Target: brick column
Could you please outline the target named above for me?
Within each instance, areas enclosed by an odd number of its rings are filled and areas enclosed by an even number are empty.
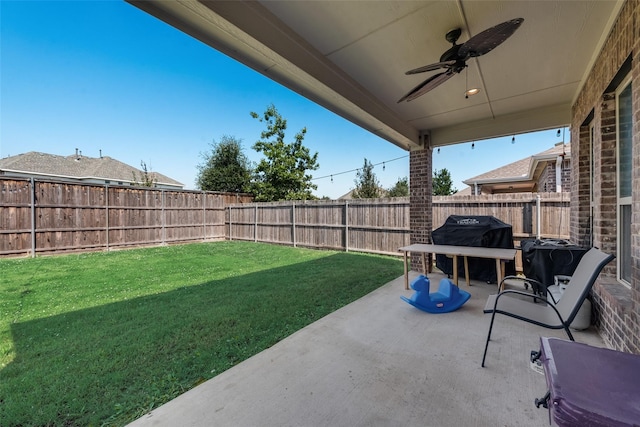
[[[615,93],[605,93],[600,104],[600,133],[594,149],[594,197],[595,201],[594,212],[594,236],[593,245],[608,253],[617,253],[617,169],[616,148],[617,142]],[[611,263],[603,269],[603,273],[615,277],[615,263]]]
[[[432,152],[431,148],[411,150],[410,156],[410,243],[431,243],[432,219],[433,218],[432,211]],[[411,270],[422,271],[421,256],[411,256]]]

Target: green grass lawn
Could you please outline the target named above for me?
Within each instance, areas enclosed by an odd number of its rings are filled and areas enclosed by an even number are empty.
[[[218,242],[210,243],[48,257],[0,260],[0,426],[79,425],[123,425],[281,340],[297,330],[402,275],[403,267],[400,259],[362,254],[312,250],[247,242]]]

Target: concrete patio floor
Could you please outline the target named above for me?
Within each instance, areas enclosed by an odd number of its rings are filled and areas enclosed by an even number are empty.
[[[132,427],[153,426],[495,426],[549,426],[547,410],[534,406],[534,398],[543,396],[547,389],[544,376],[529,367],[529,351],[538,349],[540,336],[566,337],[563,331],[549,330],[504,316],[497,317],[484,369],[480,365],[490,318],[482,312],[487,296],[497,291],[497,286],[479,282],[468,288],[462,278],[459,285],[473,296],[459,311],[436,315],[423,312],[400,300],[400,295],[410,296],[412,291],[405,291],[402,276],[370,294],[306,327],[268,349],[226,371],[131,423]],[[576,341],[604,347],[599,336],[591,329],[573,333]],[[429,275],[432,283],[438,283],[442,275],[434,273]]]

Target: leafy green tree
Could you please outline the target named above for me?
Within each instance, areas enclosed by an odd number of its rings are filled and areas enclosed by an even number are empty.
[[[241,140],[234,137],[225,135],[221,139],[218,143],[214,142],[210,144],[211,148],[211,152],[201,153],[203,162],[197,166],[198,170],[196,181],[197,188],[207,191],[234,192],[248,192],[251,179],[252,169],[249,160],[243,152]]]
[[[407,177],[399,178],[397,182],[392,187],[388,189],[388,197],[402,197],[409,196],[409,185]]]
[[[442,195],[444,196],[451,195],[457,192],[457,189],[454,188],[450,173],[446,168],[439,170],[434,170],[433,179],[433,195]]]
[[[382,193],[380,189],[379,183],[373,171],[374,165],[365,158],[363,167],[357,171],[356,176],[357,177],[354,181],[356,186],[352,193],[352,198],[376,198],[381,197]]]
[[[264,154],[265,158],[260,161],[254,171],[254,178],[252,184],[252,191],[256,201],[300,200],[315,199],[311,191],[318,187],[311,182],[312,176],[307,171],[316,170],[320,166],[317,162],[318,153],[311,155],[309,149],[303,145],[303,140],[307,131],[306,127],[296,134],[292,143],[285,143],[285,132],[287,128],[287,122],[278,112],[272,103],[261,116],[254,112],[250,113],[252,117],[266,124],[267,129],[261,133],[261,140],[253,144],[253,149]]]

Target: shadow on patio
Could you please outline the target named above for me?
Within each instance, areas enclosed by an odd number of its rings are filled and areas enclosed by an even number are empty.
[[[275,345],[138,419],[131,426],[359,426],[539,426],[548,424],[547,411],[535,408],[534,399],[546,393],[545,377],[529,367],[529,351],[539,349],[539,336],[554,336],[566,338],[563,331],[549,330],[503,316],[497,318],[487,357],[487,368],[481,368],[480,364],[490,317],[482,312],[487,296],[497,291],[495,285],[476,282],[468,289],[461,279],[461,285],[473,295],[459,311],[435,315],[420,311],[400,300],[400,295],[410,296],[412,291],[404,291],[403,276],[366,296],[310,325]],[[575,332],[576,341],[603,347],[601,339],[593,330]],[[437,284],[442,276],[432,272],[429,279]]]

